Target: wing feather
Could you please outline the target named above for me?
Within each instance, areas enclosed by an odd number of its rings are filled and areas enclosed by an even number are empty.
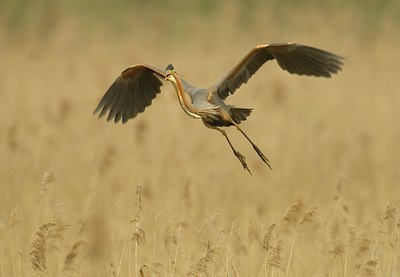
[[[132,117],[133,113],[133,108],[134,102],[133,93],[128,93],[126,103],[127,103],[125,112],[122,115],[122,123],[125,123]],[[131,83],[129,88],[128,86],[129,91],[131,88]]]
[[[107,120],[111,120],[111,119],[115,118],[115,122],[117,122],[117,115],[122,109],[124,102],[125,104],[127,90],[128,84],[127,82],[124,82],[122,88],[122,89],[119,93],[119,97],[117,102],[115,102],[115,104],[111,109],[109,114]]]
[[[122,94],[123,94],[125,89],[123,84],[122,84],[118,86],[118,90],[113,90],[114,96],[113,100],[110,103],[107,107],[107,109],[110,109],[110,111],[107,117],[107,121],[110,121],[112,117],[112,114],[114,114],[115,108],[117,106]]]
[[[118,101],[119,97],[119,91],[118,87],[120,86],[120,83],[114,83],[107,92],[103,98],[102,102],[103,102],[101,106],[100,105],[97,107],[95,112],[99,111],[101,108],[100,116],[102,116],[106,114],[109,109],[110,106],[112,106]]]
[[[118,122],[122,119],[122,123],[126,123],[129,119],[134,118],[140,113],[144,111],[147,106],[151,105],[152,101],[161,90],[162,81],[165,77],[165,73],[163,69],[152,65],[138,64],[124,70],[118,78],[113,83],[104,95],[93,113],[99,113],[99,117],[101,117],[108,113],[107,121],[114,119],[114,122]]]
[[[342,69],[343,63],[343,58],[332,53],[316,48],[299,44],[289,43],[275,43],[277,44],[260,45],[251,50],[213,89],[213,92],[218,94],[221,99],[225,99],[236,91],[242,84],[247,83],[253,74],[255,74],[264,63],[270,60],[276,59],[278,64],[282,69],[287,71],[292,74],[322,77],[329,77]]]
[[[123,116],[123,123],[126,123],[132,116],[133,118],[134,112],[134,105],[135,101],[134,97],[134,93],[128,93],[127,96],[127,101],[128,105],[126,113]],[[132,83],[129,83],[128,91],[132,91],[133,86]]]

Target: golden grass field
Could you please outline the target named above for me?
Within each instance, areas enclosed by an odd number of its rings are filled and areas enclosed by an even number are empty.
[[[63,6],[42,0],[42,10],[29,3],[31,10],[4,4],[1,14],[0,43],[0,95],[2,102],[0,121],[0,276],[400,276],[399,216],[400,200],[400,140],[399,23],[393,15],[400,5],[392,4],[379,17],[358,8],[357,2],[337,8],[294,4],[269,6],[252,1],[245,5],[239,1],[219,2],[195,1],[193,5],[172,1],[169,6],[155,1],[147,5],[136,4],[109,11],[110,5],[90,7],[82,4],[79,11],[68,10],[68,1]],[[246,157],[253,176],[245,172],[222,136],[182,113],[171,83],[167,83],[147,111],[125,125],[109,123],[91,114],[108,87],[123,69],[134,63],[152,63],[163,67],[170,63],[190,82],[200,87],[206,87],[216,82],[255,45],[282,41],[293,41],[322,48],[346,57],[344,70],[330,80],[294,76],[283,71],[273,62],[269,62],[226,102],[237,106],[254,108],[252,115],[242,126],[268,157],[274,170],[270,171],[262,162],[242,135],[233,128],[227,129],[233,143]]]

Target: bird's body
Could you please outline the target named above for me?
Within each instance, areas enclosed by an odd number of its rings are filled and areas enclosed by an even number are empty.
[[[218,83],[206,89],[194,87],[176,73],[172,65],[168,65],[165,70],[152,65],[138,64],[124,70],[111,86],[101,100],[95,111],[102,116],[109,111],[107,120],[127,122],[130,118],[134,118],[148,106],[160,91],[162,80],[170,81],[175,89],[180,105],[186,114],[195,119],[202,119],[205,126],[216,130],[223,134],[235,155],[240,161],[245,169],[250,171],[243,155],[236,151],[222,127],[234,126],[246,137],[262,160],[271,168],[268,159],[239,126],[250,114],[252,109],[235,107],[225,103],[225,99],[236,91],[242,84],[247,82],[250,78],[266,61],[276,59],[281,68],[291,73],[301,75],[331,77],[331,74],[336,73],[341,69],[343,58],[331,53],[312,47],[291,43],[278,43],[280,44],[261,45],[254,48]]]
[[[180,104],[185,113],[195,119],[203,119],[203,121],[208,122],[214,126],[229,126],[233,125],[231,121],[232,111],[237,110],[232,106],[226,104],[224,100],[220,99],[214,91],[212,87],[207,89],[202,88],[198,88],[190,84],[176,73],[174,72],[168,79],[174,86]]]

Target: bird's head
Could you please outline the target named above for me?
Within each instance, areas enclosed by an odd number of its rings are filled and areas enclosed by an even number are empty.
[[[175,73],[174,68],[172,64],[170,64],[166,67],[165,72],[165,80],[170,80],[170,79],[173,75]]]

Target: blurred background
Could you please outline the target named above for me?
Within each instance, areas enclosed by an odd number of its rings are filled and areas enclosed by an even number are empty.
[[[381,215],[387,203],[400,208],[399,184],[400,180],[400,97],[399,66],[400,2],[392,0],[336,1],[257,1],[214,1],[206,0],[184,1],[85,1],[18,0],[0,2],[0,96],[2,100],[0,115],[0,228],[2,271],[4,276],[23,276],[32,271],[32,243],[35,239],[36,226],[53,221],[68,226],[55,254],[47,260],[47,271],[52,276],[59,272],[69,251],[79,241],[87,242],[89,254],[81,256],[75,273],[84,276],[127,276],[133,274],[132,259],[123,260],[128,230],[138,231],[129,221],[137,211],[136,189],[140,185],[142,202],[140,225],[147,238],[139,250],[138,265],[160,263],[160,272],[169,272],[168,238],[178,221],[181,245],[175,260],[176,267],[183,276],[193,260],[204,252],[204,246],[195,243],[204,223],[210,224],[207,240],[226,250],[226,234],[238,233],[230,259],[236,259],[238,275],[251,275],[252,269],[261,266],[247,239],[248,225],[256,226],[260,237],[271,223],[279,220],[293,201],[299,200],[306,206],[316,205],[319,209],[320,240],[315,254],[323,265],[311,271],[303,270],[304,276],[313,276],[311,272],[332,273],[337,264],[331,262],[330,242],[346,239],[349,226],[357,226],[359,237],[369,237],[371,251]],[[330,79],[293,76],[280,69],[275,62],[268,62],[226,102],[240,107],[255,108],[252,114],[242,127],[272,162],[273,172],[265,166],[242,135],[232,128],[227,130],[235,146],[246,158],[253,176],[244,171],[222,136],[185,115],[181,110],[172,86],[167,83],[147,111],[125,125],[110,123],[91,114],[106,90],[123,69],[135,63],[149,63],[164,67],[170,63],[191,83],[199,87],[207,87],[219,80],[252,48],[259,44],[287,41],[298,42],[330,51],[346,58],[344,70]],[[283,245],[284,260],[288,258],[290,247]],[[109,264],[120,265],[117,275]],[[361,266],[353,264],[354,273]],[[219,266],[213,272],[224,272]]]

